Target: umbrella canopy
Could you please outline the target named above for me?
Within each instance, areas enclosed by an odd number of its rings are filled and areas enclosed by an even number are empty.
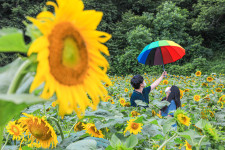
[[[182,58],[185,54],[185,49],[176,43],[172,41],[166,40],[161,40],[152,43],[146,46],[139,55],[138,58],[137,58],[140,63],[148,65],[162,65],[174,62]]]

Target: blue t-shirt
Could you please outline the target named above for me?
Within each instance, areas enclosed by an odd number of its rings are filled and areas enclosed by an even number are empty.
[[[130,99],[131,106],[136,107],[137,105],[135,102],[135,100],[141,100],[146,103],[149,104],[149,94],[151,90],[151,86],[147,86],[149,87],[144,88],[141,94],[140,92],[139,92],[135,90],[133,92]]]
[[[171,100],[171,102],[170,105],[167,107],[167,109],[165,110],[165,112],[161,111],[162,116],[168,116],[168,115],[171,115],[174,116],[174,113],[172,111],[175,111],[176,110],[176,105],[174,100]],[[170,113],[171,112],[171,113]]]

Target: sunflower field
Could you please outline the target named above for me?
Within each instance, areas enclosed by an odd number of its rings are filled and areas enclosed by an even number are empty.
[[[106,58],[109,54],[108,47],[104,44],[111,38],[110,34],[96,30],[103,16],[103,12],[92,10],[85,10],[82,0],[57,0],[57,3],[49,1],[45,4],[55,9],[53,14],[45,8],[35,17],[27,17],[27,21],[22,22],[26,25],[25,34],[31,38],[31,43],[25,43],[22,30],[14,28],[5,28],[0,30],[0,52],[20,52],[20,56],[10,64],[0,68],[0,150],[12,150],[16,149],[23,150],[43,149],[94,150],[168,150],[179,149],[210,150],[215,149],[223,150],[225,143],[225,110],[224,106],[225,100],[225,75],[216,73],[205,75],[202,71],[193,72],[190,76],[176,75],[168,75],[149,95],[150,101],[148,105],[140,101],[136,102],[139,107],[130,107],[130,98],[133,91],[130,82],[133,75],[120,76],[107,74],[110,64]],[[162,117],[159,113],[159,109],[171,103],[161,100],[165,95],[164,89],[173,85],[179,87],[182,107],[176,110],[173,117]],[[147,86],[151,85],[158,77],[145,72],[143,76]]]

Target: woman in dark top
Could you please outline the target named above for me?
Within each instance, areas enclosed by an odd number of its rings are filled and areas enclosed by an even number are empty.
[[[162,99],[163,100],[161,101],[166,100],[171,103],[170,104],[169,106],[165,106],[160,110],[159,114],[163,116],[169,116],[173,117],[174,115],[175,114],[171,111],[175,111],[177,108],[181,107],[180,95],[180,91],[178,87],[177,86],[173,86],[168,90],[166,90],[167,97]]]

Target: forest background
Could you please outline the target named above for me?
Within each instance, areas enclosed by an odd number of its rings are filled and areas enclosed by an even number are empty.
[[[140,74],[147,73],[154,75],[162,72],[162,66],[148,66],[138,63],[137,57],[144,47],[150,43],[159,40],[171,40],[179,44],[186,49],[186,54],[181,60],[164,66],[169,74],[186,75],[200,71],[204,74],[219,73],[225,73],[225,0],[83,0],[86,9],[95,9],[104,13],[103,19],[97,29],[103,31],[110,33],[113,37],[105,44],[109,47],[110,56],[107,58],[110,64],[110,67],[108,73],[112,75]],[[51,7],[44,8],[45,4],[48,0],[0,0],[0,28],[15,27],[23,30],[25,40],[28,44],[31,41],[25,32],[26,25],[20,22],[25,22],[30,23],[26,20],[26,16],[31,16],[35,17],[43,8],[53,12],[53,8]],[[21,55],[26,57],[26,54],[18,53],[0,53],[0,66],[3,66],[9,63]]]

